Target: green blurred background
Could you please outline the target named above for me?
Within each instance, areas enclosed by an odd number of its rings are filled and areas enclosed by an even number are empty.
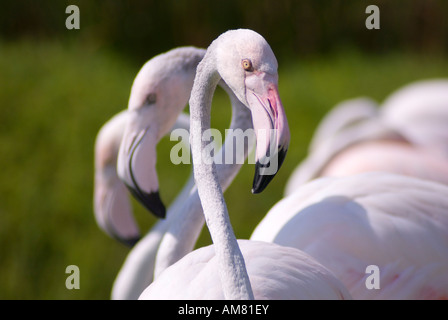
[[[221,33],[234,28],[250,28],[265,36],[279,60],[280,93],[289,119],[292,136],[287,158],[278,175],[261,195],[250,194],[254,165],[246,165],[225,195],[235,232],[239,238],[247,238],[269,208],[281,198],[286,180],[294,168],[304,157],[315,127],[330,108],[342,100],[360,96],[369,96],[380,102],[389,94],[401,86],[415,80],[448,76],[448,0],[396,0],[392,1],[336,0],[185,1],[179,0],[157,1],[58,1],[43,0],[39,1],[2,1],[0,8],[0,169],[0,299],[109,299],[113,281],[129,250],[105,235],[96,225],[93,214],[93,147],[97,130],[113,115],[126,107],[133,78],[145,61],[157,54],[178,46],[189,45],[205,47]],[[164,138],[158,148],[158,166],[161,196],[168,205],[181,188],[190,170],[189,166],[175,166],[168,161],[170,148],[176,143]],[[230,120],[229,99],[219,90],[214,101],[213,125],[223,130]],[[75,3],[80,9],[81,30],[67,30],[65,7]],[[365,9],[372,3],[380,8],[381,30],[367,30]],[[65,268],[73,264],[80,268],[80,290],[67,290]],[[144,232],[156,221],[133,200],[136,216]],[[211,243],[207,232],[203,230],[198,246]]]

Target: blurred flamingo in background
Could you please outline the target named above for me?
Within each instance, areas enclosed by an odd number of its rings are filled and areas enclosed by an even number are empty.
[[[288,183],[285,197],[271,209],[252,234],[251,240],[267,241],[304,250],[333,272],[346,286],[355,299],[446,299],[448,295],[448,211],[448,187],[435,181],[448,183],[448,163],[441,150],[448,141],[444,139],[448,109],[448,87],[445,81],[414,84],[394,94],[377,113],[365,104],[365,100],[354,100],[350,102],[363,102],[359,106],[360,117],[344,117],[340,112],[356,109],[357,105],[341,105],[323,122],[324,128],[319,131],[310,155],[296,170]],[[369,290],[365,283],[367,276],[365,270],[368,265],[378,266],[381,274],[379,290]],[[427,119],[419,125],[420,139],[411,134],[413,124],[420,117],[424,118],[425,110],[428,110]],[[400,126],[394,124],[399,114],[408,112],[408,127],[403,120]],[[420,107],[401,107],[409,98]],[[424,103],[423,97],[431,92],[433,96]],[[312,180],[321,176],[339,176],[339,178],[323,178]],[[435,127],[429,126],[431,118],[435,118]],[[339,125],[332,124],[333,119],[339,119]],[[427,106],[432,103],[433,109]]]
[[[129,192],[126,186],[117,175],[117,158],[120,145],[124,132],[127,120],[127,109],[115,115],[102,126],[97,135],[95,143],[95,167],[94,190],[94,214],[98,225],[105,233],[132,248],[140,239],[140,231],[134,218],[129,196]],[[172,130],[179,128],[189,130],[189,115],[181,113],[173,126]]]
[[[139,118],[147,119],[146,126],[136,133],[141,134],[143,129],[145,134],[151,137],[154,147],[143,149],[145,153],[135,153],[135,147],[127,145],[127,151],[133,151],[130,168],[138,181],[154,173],[147,170],[151,168],[145,160],[155,162],[156,155],[155,145],[170,129],[181,128],[189,129],[189,115],[180,114],[187,104],[197,65],[204,55],[205,50],[192,47],[182,47],[157,56],[145,63],[137,75],[132,85],[128,109],[117,114],[101,128],[96,138],[95,147],[94,214],[99,227],[107,234],[130,246],[134,245],[140,238],[140,233],[133,215],[126,188],[130,190],[147,209],[155,212],[160,216],[164,215],[165,209],[158,195],[157,187],[150,189],[145,189],[145,185],[136,186],[135,179],[122,180],[117,174],[117,165],[119,150],[127,126],[139,124]],[[146,192],[151,201],[142,196]],[[158,181],[156,176],[151,176],[152,180]],[[139,142],[139,139],[133,139],[132,143]]]
[[[320,176],[343,176],[370,171],[384,171],[418,177],[448,184],[448,134],[446,128],[448,124],[448,80],[428,80],[413,83],[400,89],[388,97],[380,108],[375,108],[374,101],[363,99],[354,99],[341,103],[326,116],[316,131],[308,157],[294,170],[287,182],[284,195],[292,194],[301,184]]]

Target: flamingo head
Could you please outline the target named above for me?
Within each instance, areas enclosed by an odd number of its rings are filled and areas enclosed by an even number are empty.
[[[256,164],[252,192],[259,193],[263,191],[278,171],[286,155],[290,138],[288,123],[278,90],[278,65],[275,55],[266,40],[256,32],[245,29],[227,31],[216,40],[216,61],[218,73],[242,103],[250,109],[256,137],[256,151],[255,156]]]
[[[117,172],[119,176],[134,196],[150,211],[158,217],[164,218],[166,213],[165,207],[159,195],[159,187],[156,169],[156,145],[163,136],[167,134],[188,102],[197,66],[205,54],[205,50],[191,47],[182,47],[157,56],[147,62],[139,72],[133,83],[128,108],[128,119],[120,147],[117,164]]]

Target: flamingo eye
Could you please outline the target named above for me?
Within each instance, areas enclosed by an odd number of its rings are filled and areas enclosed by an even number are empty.
[[[253,71],[253,67],[252,63],[250,59],[243,59],[242,61],[242,65],[244,69],[245,70],[251,72]]]
[[[156,95],[155,93],[152,93],[148,94],[148,95],[145,100],[145,105],[151,105],[156,103]]]

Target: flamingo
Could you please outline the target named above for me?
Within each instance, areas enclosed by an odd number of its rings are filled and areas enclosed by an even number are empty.
[[[165,210],[156,189],[147,190],[153,200],[150,204],[141,197],[142,187],[137,189],[133,188],[133,181],[124,180],[125,184],[117,175],[117,161],[120,145],[128,122],[133,123],[144,114],[151,124],[151,133],[147,133],[156,142],[172,128],[189,128],[189,116],[180,113],[187,103],[189,95],[188,87],[192,86],[196,66],[203,57],[205,50],[192,47],[181,47],[155,57],[150,60],[141,68],[132,85],[128,109],[117,114],[100,129],[95,142],[95,166],[94,209],[95,217],[99,227],[109,235],[132,247],[140,238],[139,229],[133,217],[126,189],[126,185],[148,209],[154,211],[159,215],[163,215]],[[143,174],[147,174],[144,163],[131,163],[135,171]],[[153,147],[148,152],[148,157],[154,161],[155,151]],[[187,90],[183,88],[187,82]]]
[[[368,172],[345,177],[323,177],[302,185],[298,190],[280,201],[272,208],[255,229],[250,239],[257,241],[266,241],[303,250],[312,256],[336,275],[348,289],[354,299],[448,299],[448,186],[427,180],[384,172]],[[379,267],[380,289],[371,291],[365,284],[368,277],[365,270],[371,265]]]
[[[448,121],[448,79],[430,79],[413,82],[401,88],[389,96],[383,103],[380,111],[381,116],[388,125],[398,131],[415,145],[427,147],[442,153],[443,157],[448,157],[448,133],[446,129]]]
[[[334,106],[322,120],[315,132],[310,143],[309,152],[313,152],[328,139],[344,130],[361,122],[362,122],[378,116],[378,104],[373,100],[367,97],[357,97],[359,98],[350,99],[343,101]]]
[[[417,92],[408,89],[431,87],[427,82],[422,87],[413,85],[391,97],[377,114],[373,112],[359,122],[346,122],[338,127],[318,131],[329,133],[321,135],[307,160],[294,173],[295,180],[288,181],[285,198],[278,202],[261,221],[252,234],[251,240],[271,242],[300,249],[308,253],[333,272],[345,285],[355,299],[446,299],[448,295],[446,271],[448,267],[448,217],[447,186],[439,183],[448,184],[448,164],[446,159],[432,147],[411,141],[409,132],[400,131],[380,113],[405,114],[407,109],[400,103],[414,99]],[[377,265],[381,273],[381,290],[368,290],[365,284],[366,277],[365,270],[368,265]],[[439,103],[432,109],[432,114],[444,114],[442,89],[439,85]],[[423,115],[425,106],[421,100],[414,100],[421,108],[409,108],[409,112]],[[340,111],[334,111],[324,123],[329,123]],[[315,234],[326,234],[316,239]],[[443,140],[437,140],[441,147]],[[410,114],[409,119],[416,119]],[[421,126],[423,132],[426,126]]]
[[[136,77],[133,84],[128,106],[128,119],[118,155],[117,164],[117,174],[136,198],[150,211],[158,217],[164,218],[166,214],[166,209],[159,196],[157,175],[155,171],[156,157],[155,147],[160,140],[172,127],[180,111],[184,108],[188,101],[191,86],[185,84],[193,81],[195,69],[204,54],[204,50],[192,47],[184,47],[175,49],[155,57],[146,63]],[[148,117],[153,119],[148,126],[142,119]],[[143,143],[144,147],[140,147]]]
[[[95,141],[95,150],[94,197],[94,215],[98,225],[106,234],[132,248],[140,239],[140,232],[136,222],[133,216],[132,209],[126,186],[120,179],[117,174],[117,156],[127,120],[127,110],[123,110],[115,115],[100,128]],[[181,113],[176,122],[171,130],[180,128],[189,130],[189,115]]]
[[[335,277],[308,255],[295,249],[262,242],[244,241],[237,241],[230,222],[215,163],[203,159],[203,151],[207,145],[201,138],[203,134],[210,126],[210,112],[213,93],[219,81],[223,79],[240,101],[250,110],[257,140],[256,153],[257,163],[252,192],[256,193],[261,192],[273,177],[260,174],[260,169],[266,169],[265,156],[272,143],[280,165],[287,149],[289,138],[289,130],[285,114],[278,93],[277,85],[278,79],[276,58],[266,40],[256,32],[246,29],[230,30],[219,36],[209,47],[204,58],[198,67],[190,99],[190,136],[193,158],[194,176],[206,223],[214,244],[194,251],[163,271],[153,283],[141,294],[140,299],[282,299],[332,299],[351,298],[347,291]],[[269,141],[260,129],[277,129],[277,134],[274,141]]]
[[[128,254],[114,282],[112,292],[112,300],[132,300],[137,299],[143,291],[153,280],[159,274],[166,268],[180,259],[186,254],[192,251],[203,226],[204,220],[200,200],[194,182],[193,176],[191,174],[186,184],[167,211],[167,218],[156,223],[151,229],[135,246]],[[236,149],[233,155],[235,160],[230,163],[216,165],[222,189],[226,190],[233,180],[247,156],[252,144],[249,140],[242,150]],[[228,93],[232,107],[232,116],[230,128],[248,129],[252,127],[251,116],[246,107],[241,107],[241,103],[223,81],[218,84]],[[230,148],[226,142],[216,155],[216,159],[225,159],[225,150]],[[150,125],[152,118],[144,116],[139,120]],[[143,148],[146,146],[140,143],[136,148]],[[186,86],[190,85],[190,91],[193,84],[184,83]],[[130,126],[129,129],[135,128],[136,132],[139,128]],[[128,134],[136,134],[131,130],[129,130]]]
[[[193,249],[204,223],[204,219],[200,200],[195,187],[193,177],[191,176],[180,194],[169,208],[167,214],[167,219],[157,222],[153,227],[135,246],[129,253],[114,282],[112,293],[112,300],[130,300],[137,299],[144,289],[166,268],[176,262]],[[233,151],[233,146],[228,144],[227,139],[224,146],[214,158],[222,160],[226,158],[226,148],[228,153],[233,154],[233,159],[230,163],[217,165],[217,171],[222,189],[226,190],[233,180],[247,156],[252,146],[252,141],[247,141],[242,149],[237,148]],[[251,115],[249,111],[238,99],[224,81],[220,81],[218,85],[224,89],[230,98],[232,109],[232,117],[230,128],[244,130],[252,128]],[[150,125],[152,117],[141,116],[139,120],[142,125]],[[128,134],[134,135],[138,134],[138,127],[129,126]],[[136,148],[145,148],[140,143]],[[130,130],[135,127],[135,131]],[[126,168],[131,168],[127,164]]]
[[[377,170],[378,171],[389,171],[436,181],[448,184],[448,136],[446,129],[448,122],[448,80],[437,79],[414,82],[401,88],[389,96],[384,102],[379,110],[378,118],[388,127],[399,133],[404,138],[400,141],[372,141],[351,146],[336,156],[322,172],[322,176],[341,176],[354,173]]]
[[[308,156],[293,172],[287,182],[285,189],[286,196],[292,193],[303,183],[320,176],[343,176],[370,171],[384,171],[418,177],[448,184],[448,163],[447,154],[448,139],[445,128],[448,121],[448,81],[439,80],[417,82],[404,87],[391,95],[386,99],[381,108],[377,109],[371,104],[371,113],[363,100],[351,100],[350,107],[342,104],[334,109],[324,120],[317,130]],[[355,121],[342,121],[344,116],[349,116],[350,113],[365,115]]]
[[[124,130],[127,115],[126,111],[122,111],[114,116],[100,128],[95,141],[95,160],[94,187],[94,213],[97,224],[105,233],[127,245],[132,247],[140,238],[139,230],[136,222],[132,215],[131,205],[128,197],[126,187],[117,176],[116,171],[116,162],[119,147]]]

